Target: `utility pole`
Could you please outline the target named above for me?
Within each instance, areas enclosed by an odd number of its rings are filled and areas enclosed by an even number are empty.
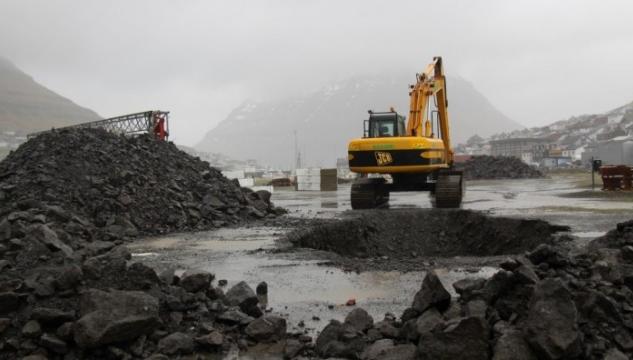
[[[595,189],[595,180],[594,176],[595,172],[595,167],[594,158],[592,155],[591,162],[591,169],[592,177],[591,175],[592,181],[592,191],[596,190]]]
[[[294,130],[294,146],[295,170],[301,168],[301,154],[299,149],[297,136],[297,132],[298,131]]]

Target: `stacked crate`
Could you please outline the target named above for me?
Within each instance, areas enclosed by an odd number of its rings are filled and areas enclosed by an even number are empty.
[[[306,169],[296,169],[296,180],[295,185],[297,191],[337,191],[337,169],[304,168]]]
[[[337,184],[338,180],[337,173],[337,168],[331,169],[321,169],[320,176],[321,174],[320,191],[337,191]]]
[[[296,191],[320,191],[320,168],[305,168],[301,169],[296,169]]]

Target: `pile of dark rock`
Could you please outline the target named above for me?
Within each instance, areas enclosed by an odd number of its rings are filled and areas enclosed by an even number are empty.
[[[456,169],[464,171],[465,178],[468,180],[493,179],[515,179],[538,178],[544,177],[544,174],[537,169],[525,163],[519,159],[514,157],[494,156],[483,155],[481,156],[474,156],[465,162],[455,164]]]
[[[131,254],[124,245],[129,238],[138,235],[212,228],[255,219],[272,217],[281,212],[269,202],[269,192],[254,193],[225,178],[207,164],[180,151],[171,143],[157,141],[145,136],[130,138],[116,135],[97,129],[52,131],[30,140],[0,163],[0,359],[71,359],[90,358],[123,359],[152,357],[157,359],[195,352],[216,352],[264,341],[276,341],[286,337],[285,319],[265,313],[266,284],[258,286],[260,297],[245,283],[236,284],[226,291],[224,282],[215,283],[212,273],[191,269],[178,277],[171,270],[159,275],[152,269],[131,259]]]
[[[225,292],[221,286],[214,285],[212,273],[200,270],[189,270],[179,277],[168,271],[159,275],[141,263],[125,264],[130,255],[124,247],[119,246],[87,258],[83,263],[66,261],[64,266],[30,272],[23,280],[16,277],[1,282],[0,294],[0,359],[126,359],[166,359],[185,354],[208,354],[246,348],[260,342],[275,342],[286,338],[286,320],[264,312],[267,296],[265,283],[258,285],[258,295],[244,282],[238,283]]]
[[[389,313],[377,324],[364,310],[355,309],[343,323],[332,321],[317,338],[315,352],[322,357],[342,357],[367,360],[382,359],[491,359],[499,360],[544,359],[595,359],[624,360],[633,357],[633,221],[621,224],[603,238],[595,240],[589,249],[572,254],[550,245],[542,244],[530,252],[506,260],[496,274],[488,279],[465,278],[452,285],[459,296],[454,300],[433,271],[427,274],[411,305],[398,320]]]
[[[273,216],[282,210],[274,208],[269,201],[270,194],[266,192],[253,192],[226,178],[207,163],[180,151],[173,143],[155,140],[147,135],[132,137],[112,134],[102,129],[71,129],[44,133],[22,145],[0,163],[0,199],[3,203],[0,216],[14,211],[59,209],[61,216],[77,216],[106,235],[121,237],[140,233],[152,234],[176,231],[207,229],[237,223],[244,220]]]

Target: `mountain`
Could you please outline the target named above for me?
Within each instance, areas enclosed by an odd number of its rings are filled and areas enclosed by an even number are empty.
[[[294,166],[295,132],[303,166],[334,166],[337,158],[346,157],[347,142],[352,138],[362,136],[364,119],[368,117],[367,110],[387,111],[391,105],[402,114],[408,115],[408,84],[415,80],[410,74],[389,76],[358,76],[328,86],[308,95],[271,102],[261,102],[247,101],[230,113],[227,118],[210,131],[196,147],[202,151],[222,153],[236,159],[254,159],[261,163],[286,168]],[[486,137],[501,130],[513,130],[522,128],[499,111],[467,81],[459,78],[448,78],[447,82],[451,131],[454,141],[460,142],[475,134]]]
[[[93,111],[79,106],[71,101],[39,84],[31,77],[23,72],[8,60],[0,57],[0,132],[14,132],[21,134],[84,122],[92,121],[100,119],[99,115]]]
[[[616,137],[629,135],[633,137],[633,102],[601,114],[593,114],[574,116],[566,120],[558,121],[546,126],[526,129],[496,134],[490,137],[490,140],[524,137],[545,138],[559,145],[563,148],[576,149],[604,140],[608,140]]]

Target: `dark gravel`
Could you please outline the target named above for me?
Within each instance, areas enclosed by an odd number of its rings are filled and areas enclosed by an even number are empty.
[[[406,270],[419,270],[427,259],[435,259],[439,257],[470,256],[494,256],[521,253],[543,243],[553,244],[561,238],[555,233],[570,230],[565,226],[553,225],[541,220],[530,220],[489,216],[483,213],[469,210],[413,209],[391,209],[348,212],[343,219],[315,221],[313,225],[296,230],[287,235],[287,239],[296,247],[303,247],[333,252],[344,258],[373,260],[369,262],[357,262],[355,270],[371,269],[378,265],[383,269]],[[346,267],[350,265],[347,261],[339,261]]]
[[[276,214],[277,210],[257,194],[225,178],[219,171],[208,164],[181,151],[173,143],[157,141],[148,136],[128,137],[115,135],[100,129],[76,129],[47,132],[25,143],[0,163],[0,198],[3,203],[0,216],[21,208],[35,208],[39,205],[58,206],[69,215],[78,216],[100,230],[118,235],[153,234],[175,231],[209,229]]]
[[[475,156],[463,163],[459,163],[455,164],[456,169],[463,170],[467,180],[500,179],[515,179],[538,178],[544,177],[544,174],[537,169],[526,164],[519,159],[514,157],[502,157],[482,155],[483,156]]]

